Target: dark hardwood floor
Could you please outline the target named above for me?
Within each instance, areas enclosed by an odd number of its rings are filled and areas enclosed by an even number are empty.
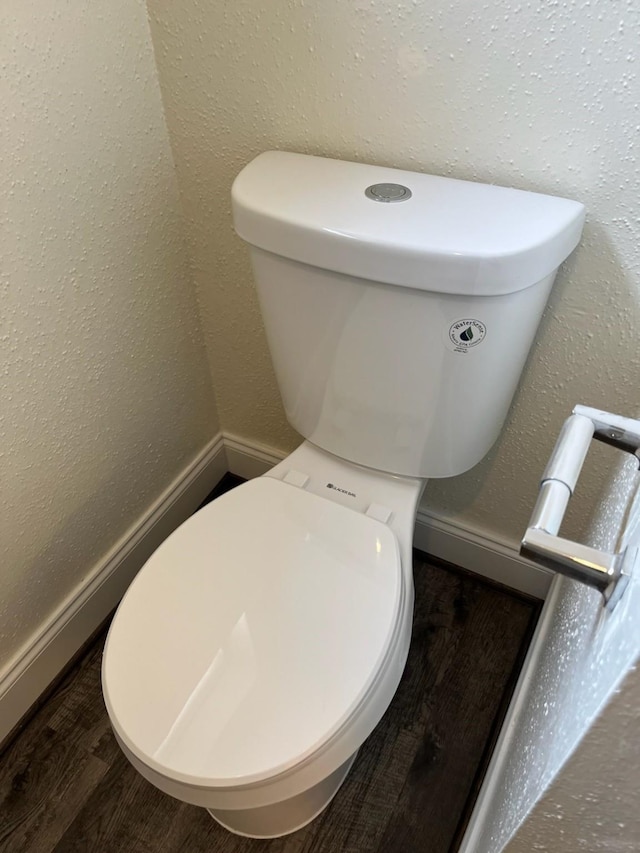
[[[456,849],[474,791],[480,779],[538,613],[538,605],[452,567],[437,565],[418,553],[415,557],[416,605],[412,646],[403,681],[385,717],[361,750],[351,774],[328,809],[309,826],[288,837],[267,842],[235,837],[218,826],[203,809],[180,803],[157,791],[133,770],[115,744],[102,702],[99,676],[103,636],[67,676],[0,757],[0,851],[40,853],[173,853],[255,853],[383,853],[445,853]]]

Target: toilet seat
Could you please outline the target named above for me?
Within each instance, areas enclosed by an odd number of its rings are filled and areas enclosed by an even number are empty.
[[[278,480],[265,477],[250,481],[206,506],[175,531],[149,559],[127,592],[114,619],[105,648],[103,688],[109,716],[119,740],[143,764],[163,776],[190,785],[231,788],[255,784],[291,770],[322,750],[358,711],[378,677],[398,629],[404,593],[398,543],[392,531],[382,522]]]

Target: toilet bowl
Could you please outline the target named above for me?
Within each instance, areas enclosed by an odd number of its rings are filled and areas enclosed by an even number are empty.
[[[352,465],[306,443],[265,476],[244,484],[201,509],[169,537],[144,566],[125,595],[107,638],[103,666],[103,692],[118,744],[139,772],[164,792],[207,809],[224,826],[239,834],[267,838],[294,831],[321,812],[339,788],[358,750],[384,713],[397,687],[408,652],[413,601],[411,538],[415,508],[424,483],[417,479],[392,477]],[[350,489],[326,488],[343,481]]]
[[[173,533],[148,560],[125,595],[110,627],[103,660],[103,693],[115,735],[126,756],[145,778],[173,797],[207,808],[219,823],[236,833],[264,839],[289,833],[313,819],[337,793],[359,749],[386,711],[402,675],[410,640],[413,593],[411,550],[416,509],[427,478],[459,475],[479,462],[499,435],[558,268],[580,240],[585,208],[573,201],[516,190],[284,152],[266,152],[244,168],[234,183],[232,196],[235,231],[249,245],[260,306],[287,419],[306,441],[271,471],[208,504]]]

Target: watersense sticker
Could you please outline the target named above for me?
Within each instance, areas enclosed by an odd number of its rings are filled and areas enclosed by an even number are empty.
[[[474,347],[482,343],[486,335],[486,326],[480,321],[476,319],[465,318],[457,321],[451,325],[448,335],[448,341],[450,348],[457,352],[465,353]]]

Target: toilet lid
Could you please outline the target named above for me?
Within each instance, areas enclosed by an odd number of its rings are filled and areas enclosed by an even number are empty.
[[[102,690],[116,734],[141,761],[161,773],[187,783],[231,786],[260,781],[290,768],[321,747],[353,714],[379,672],[399,618],[403,589],[398,543],[387,525],[348,508],[272,478],[263,477],[248,482],[201,509],[172,534],[149,559],[128,590],[113,621],[105,649]]]

